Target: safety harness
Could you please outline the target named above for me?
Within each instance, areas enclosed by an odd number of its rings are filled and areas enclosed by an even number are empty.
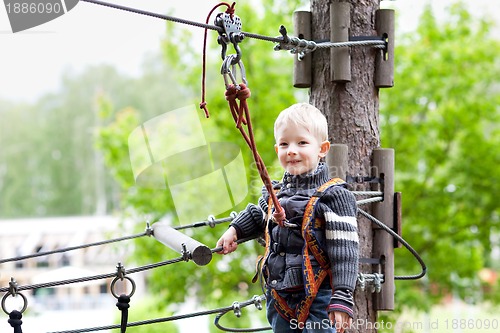
[[[309,310],[325,278],[328,276],[331,284],[331,265],[330,260],[326,252],[322,247],[317,238],[315,233],[325,228],[325,220],[320,218],[315,218],[315,208],[319,200],[330,187],[345,184],[343,180],[339,178],[333,178],[320,186],[307,203],[302,221],[301,230],[304,241],[304,246],[302,250],[303,262],[302,266],[303,270],[305,297],[294,310],[288,305],[286,301],[275,289],[271,289],[271,295],[276,301],[275,308],[282,317],[289,321],[296,319],[298,323],[304,324],[309,314]],[[270,252],[271,237],[270,234],[270,223],[274,223],[271,218],[266,225],[265,239],[266,245],[266,252],[262,261],[265,265]],[[311,253],[319,264],[319,268],[313,268],[310,257]],[[268,207],[268,217],[272,216],[272,200],[269,200]]]

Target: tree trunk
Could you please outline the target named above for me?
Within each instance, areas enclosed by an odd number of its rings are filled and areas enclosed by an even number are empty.
[[[312,83],[310,95],[310,102],[324,112],[329,122],[330,139],[331,143],[348,145],[348,168],[347,173],[352,176],[370,176],[370,170],[372,151],[379,146],[378,89],[374,85],[375,62],[376,51],[373,47],[350,47],[351,69],[351,81],[344,83],[333,83],[330,73],[330,49],[319,49],[312,53]],[[375,26],[375,12],[379,7],[379,0],[351,0],[350,27],[349,36],[371,36],[376,35]],[[351,332],[374,332],[373,324],[376,320],[376,312],[373,307],[372,294],[368,291],[355,290],[355,324]],[[312,24],[312,40],[330,40],[330,3],[339,1],[311,0]],[[358,220],[360,243],[360,258],[371,258],[372,254],[373,235],[371,222],[359,215]],[[367,273],[372,273],[370,265],[360,265],[360,272]],[[369,190],[369,186],[357,185],[356,190]]]

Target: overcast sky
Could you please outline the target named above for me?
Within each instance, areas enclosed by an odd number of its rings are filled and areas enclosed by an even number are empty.
[[[125,73],[135,75],[140,73],[142,63],[146,55],[159,51],[160,40],[164,35],[164,20],[135,14],[80,1],[77,6],[66,14],[49,22],[22,32],[12,33],[5,7],[0,5],[0,98],[19,101],[31,101],[48,92],[57,90],[61,75],[65,70],[80,71],[90,64],[108,63]],[[178,16],[192,21],[203,22],[211,8],[220,1],[211,0],[108,0],[112,2],[153,12]],[[394,7],[400,23],[398,29],[410,30],[414,28],[425,1],[415,0],[399,0],[395,1],[382,1],[382,7]],[[473,5],[479,7],[478,12],[499,15],[500,5],[498,0],[476,0]],[[451,0],[433,0],[433,5],[439,12],[449,4]],[[203,28],[192,27],[195,35],[202,39]],[[277,31],[269,31],[269,35],[278,35]],[[244,18],[244,13],[237,13],[240,17]]]

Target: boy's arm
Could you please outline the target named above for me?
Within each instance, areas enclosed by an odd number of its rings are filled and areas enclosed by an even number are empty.
[[[264,223],[263,203],[265,203],[265,207],[267,210],[267,204],[262,197],[259,201],[259,207],[254,204],[248,204],[245,210],[241,211],[236,217],[230,224],[236,231],[237,239],[245,238],[251,236],[261,233],[264,229],[265,226]]]
[[[327,247],[327,251],[332,264],[333,284],[334,289],[328,312],[344,312],[353,318],[353,309],[354,305],[353,294],[356,284],[358,269],[359,245],[357,222],[356,218],[357,212],[356,200],[353,194],[345,188],[336,186],[329,189],[321,199],[317,213],[324,217],[326,224],[325,230]]]
[[[229,227],[223,235],[219,239],[216,246],[218,247],[222,247],[222,250],[217,253],[222,254],[228,254],[235,251],[238,245],[236,240],[248,237],[257,234],[262,231],[262,224],[264,219],[264,215],[261,207],[258,207],[253,204],[248,204],[245,210],[241,211],[231,223]],[[260,204],[263,200],[259,200]]]

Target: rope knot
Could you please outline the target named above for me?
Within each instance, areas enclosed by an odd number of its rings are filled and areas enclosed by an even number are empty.
[[[225,95],[225,99],[230,102],[235,101],[238,97],[238,90],[235,85],[229,85],[226,90]]]
[[[8,323],[14,328],[14,333],[22,333],[21,327],[22,323],[21,317],[22,319],[22,314],[20,311],[14,310],[11,313],[10,311]]]
[[[117,308],[122,311],[128,309],[130,306],[130,296],[122,294],[118,297],[118,301],[116,304]]]
[[[204,101],[202,102],[201,102],[199,107],[204,110],[205,116],[207,118],[211,117],[210,116],[207,106],[206,107],[207,103]]]
[[[251,93],[250,89],[244,84],[242,83],[238,86],[240,86],[240,90],[237,93],[239,99],[241,100],[245,100],[251,97]]]
[[[231,19],[232,17],[232,16],[235,12],[235,8],[236,2],[233,2],[231,6],[230,7],[227,3],[226,5],[228,5],[228,7],[226,11],[226,13],[231,15]]]

